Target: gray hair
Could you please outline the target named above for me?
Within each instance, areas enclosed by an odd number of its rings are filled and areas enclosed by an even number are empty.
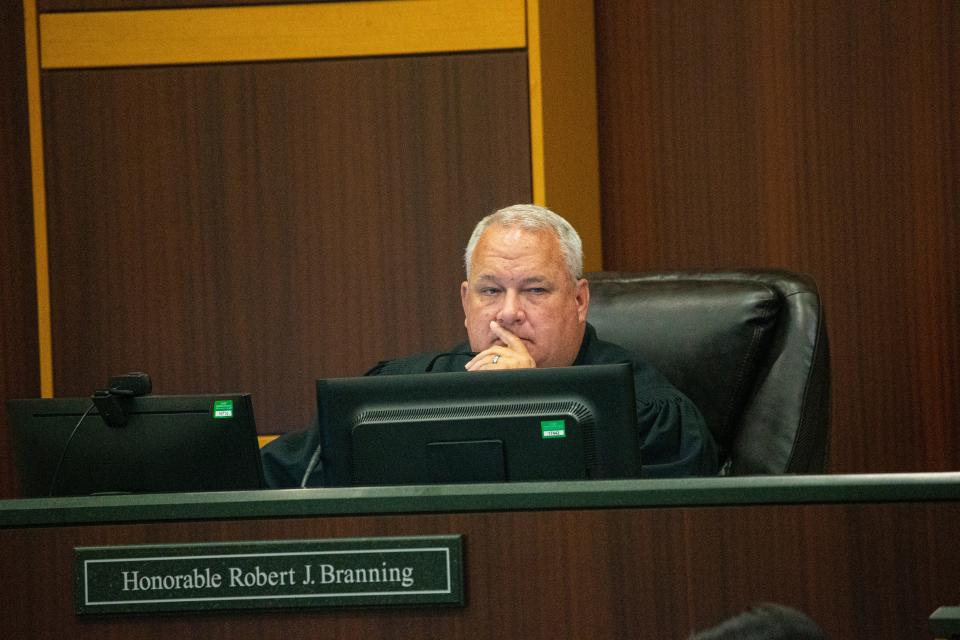
[[[570,223],[550,209],[532,204],[516,204],[491,213],[480,220],[474,229],[465,249],[464,263],[467,279],[469,279],[472,259],[477,243],[486,229],[493,225],[509,227],[519,227],[528,231],[547,230],[552,231],[559,241],[562,255],[571,278],[574,282],[581,278],[583,273],[583,255],[582,242],[577,232]]]

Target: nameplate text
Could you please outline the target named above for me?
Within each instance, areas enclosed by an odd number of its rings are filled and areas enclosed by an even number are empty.
[[[463,605],[462,536],[369,538],[97,547],[75,548],[76,613],[80,614],[103,614],[184,611],[408,605]]]

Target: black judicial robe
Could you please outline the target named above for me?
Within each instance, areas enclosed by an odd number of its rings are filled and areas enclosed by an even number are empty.
[[[718,472],[717,447],[699,411],[689,399],[667,381],[658,370],[621,347],[597,338],[595,330],[588,322],[582,344],[573,366],[629,362],[633,364],[637,412],[637,423],[641,444],[641,475],[646,478],[656,478],[713,475]],[[261,454],[267,485],[272,488],[291,488],[299,486],[311,458],[319,443],[319,426],[315,417],[313,424],[305,430],[285,434],[264,447]],[[463,366],[473,357],[468,343],[463,343],[446,352],[421,354],[379,363],[364,375],[392,375],[418,373],[464,371]],[[318,471],[307,481],[307,486],[321,486],[322,480]]]

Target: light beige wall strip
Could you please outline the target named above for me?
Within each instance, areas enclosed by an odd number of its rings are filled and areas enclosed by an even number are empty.
[[[603,269],[597,125],[595,51],[593,0],[528,0],[528,55],[531,117],[531,153],[534,197],[536,202],[552,208],[565,217],[578,229],[584,243],[584,265],[587,272]]]
[[[36,0],[23,0],[29,128],[34,225],[39,359],[41,397],[53,397],[53,376],[48,254],[42,119],[41,112],[40,71],[38,49]]]
[[[524,0],[383,0],[377,1],[184,9],[52,13],[40,15],[41,62],[44,69],[326,58],[522,48],[525,44],[524,21]]]

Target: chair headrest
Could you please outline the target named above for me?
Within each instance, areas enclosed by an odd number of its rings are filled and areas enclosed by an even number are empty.
[[[698,406],[721,449],[721,456],[726,456],[736,435],[736,427],[764,364],[765,355],[773,339],[783,300],[777,290],[766,283],[750,279],[702,277],[696,273],[653,274],[590,273],[591,304],[588,319],[595,326],[599,338],[622,345],[656,367]]]

